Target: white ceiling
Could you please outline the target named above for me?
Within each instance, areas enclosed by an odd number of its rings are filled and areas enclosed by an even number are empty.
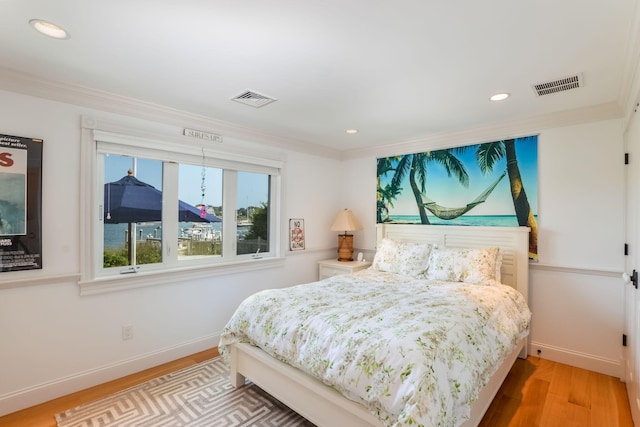
[[[225,1],[213,0],[0,0],[0,67],[44,79],[112,93],[207,117],[303,144],[317,144],[339,150],[349,150],[413,140],[424,137],[585,108],[623,112],[630,98],[631,80],[638,61],[637,0],[406,0],[394,1],[372,0],[243,0]],[[583,72],[584,87],[537,98],[530,85],[571,75]],[[33,17],[48,20],[65,28],[72,37],[59,41],[39,34],[28,23]],[[278,100],[259,109],[229,100],[248,89]],[[513,95],[501,103],[491,103],[488,96],[505,90]],[[345,134],[350,127],[360,130],[357,135]]]

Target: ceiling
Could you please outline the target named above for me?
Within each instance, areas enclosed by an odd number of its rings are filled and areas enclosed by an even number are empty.
[[[0,0],[0,68],[52,81],[105,92],[171,108],[302,144],[319,145],[340,151],[393,144],[444,133],[586,109],[616,110],[622,116],[630,97],[631,83],[638,59],[637,0],[487,0],[404,0],[397,2],[378,0],[271,1],[167,0]],[[538,97],[531,85],[564,78],[582,72],[582,87]],[[58,24],[69,32],[70,38],[61,41],[39,34],[28,23],[35,17]],[[230,100],[248,90],[277,99],[260,109]],[[512,97],[500,102],[489,102],[490,95],[507,91]],[[358,134],[346,134],[346,129],[358,129]]]

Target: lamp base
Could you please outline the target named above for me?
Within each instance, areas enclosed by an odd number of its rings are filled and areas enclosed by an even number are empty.
[[[353,235],[346,234],[338,235],[338,261],[353,261]]]

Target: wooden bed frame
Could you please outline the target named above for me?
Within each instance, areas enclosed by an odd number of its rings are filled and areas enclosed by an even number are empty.
[[[235,344],[230,347],[231,365],[230,379],[233,386],[238,387],[245,384],[246,377],[273,396],[318,426],[332,427],[337,426],[382,426],[381,421],[367,411],[365,407],[346,398],[330,387],[294,368],[273,358],[257,347],[247,344]],[[501,282],[515,288],[528,300],[528,241],[529,227],[500,227],[444,226],[400,224],[378,224],[377,229],[377,242],[386,237],[401,241],[434,243],[441,246],[462,248],[473,247],[501,247],[503,254],[503,261],[501,271]],[[527,354],[526,337],[505,360],[482,390],[478,399],[472,407],[471,418],[461,425],[465,427],[478,425],[510,370],[517,357],[526,358]]]

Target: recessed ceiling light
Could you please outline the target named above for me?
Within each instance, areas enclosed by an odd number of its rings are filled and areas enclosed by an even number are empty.
[[[347,129],[345,132],[348,134],[354,134],[358,133],[358,130],[356,129]]]
[[[39,19],[32,19],[28,22],[39,32],[47,36],[58,39],[67,39],[70,37],[66,30],[57,25],[47,21]]]
[[[490,98],[491,101],[499,101],[507,99],[511,95],[508,93],[499,93],[492,95]]]

